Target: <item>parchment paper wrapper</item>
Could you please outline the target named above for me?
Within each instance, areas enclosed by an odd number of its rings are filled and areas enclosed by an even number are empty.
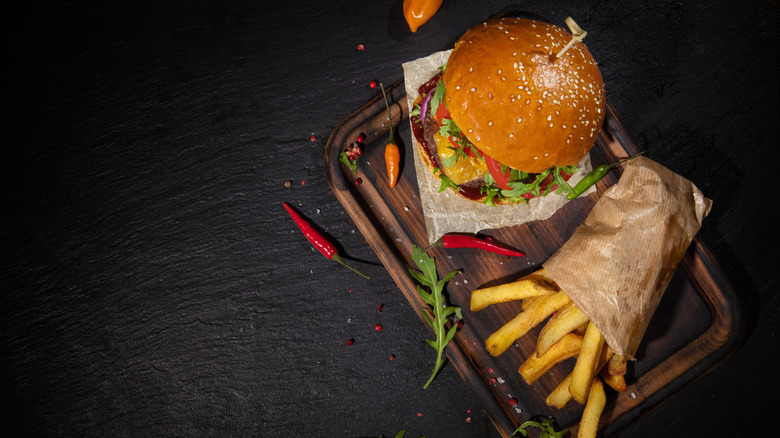
[[[455,194],[449,189],[439,193],[440,182],[428,169],[420,156],[418,143],[412,134],[413,153],[416,173],[429,244],[437,240],[443,235],[451,232],[476,233],[482,230],[517,225],[536,220],[548,219],[567,202],[566,197],[552,193],[545,197],[531,199],[527,204],[490,206],[463,198]],[[404,78],[408,107],[412,108],[420,86],[432,78],[440,67],[448,60],[451,50],[435,53],[423,58],[408,62],[403,64]],[[579,171],[570,178],[569,183],[573,186],[591,170],[590,156],[588,154],[578,165]],[[595,189],[591,188],[582,195],[590,194]]]
[[[681,259],[711,208],[711,202],[691,182],[648,158],[639,157],[629,161],[618,183],[607,190],[569,240],[543,265],[555,281],[570,298],[592,321],[604,336],[607,343],[614,351],[633,359],[651,318]]]

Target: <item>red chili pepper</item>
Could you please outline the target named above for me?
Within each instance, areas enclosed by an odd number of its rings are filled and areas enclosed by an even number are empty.
[[[314,228],[311,224],[306,221],[285,202],[283,205],[308,240],[327,258],[338,262],[351,270],[367,279],[371,278],[352,267],[342,260],[337,251],[336,247]]]
[[[512,250],[474,236],[455,234],[447,234],[430,246],[441,246],[445,248],[469,248],[480,249],[503,255],[521,257],[526,255],[523,252]]]

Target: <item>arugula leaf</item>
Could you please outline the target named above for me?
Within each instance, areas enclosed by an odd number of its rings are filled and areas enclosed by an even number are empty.
[[[462,132],[456,123],[450,118],[444,118],[438,132],[442,136],[447,137],[451,136],[456,139],[459,143],[463,141],[462,136]]]
[[[569,428],[565,428],[561,430],[556,430],[557,425],[554,419],[550,417],[536,416],[525,422],[517,429],[513,432],[512,437],[519,433],[523,436],[528,436],[528,431],[524,429],[530,426],[536,427],[542,430],[540,438],[563,438]]]
[[[440,187],[438,191],[440,193],[447,189],[449,187],[457,192],[460,190],[459,186],[448,177],[442,172],[437,175],[441,182]]]
[[[562,195],[566,195],[573,192],[574,190],[568,182],[563,178],[563,174],[572,175],[578,170],[575,164],[570,166],[560,167],[556,167],[554,171],[554,183],[558,184],[558,188],[556,191],[557,194]]]
[[[448,168],[452,168],[456,163],[460,159],[467,159],[467,154],[463,150],[463,149],[450,146],[446,148],[455,152],[450,156],[442,160],[443,167]]]
[[[421,108],[419,104],[417,105],[415,105],[409,113],[409,117],[411,117],[420,116]],[[424,94],[420,96],[423,98],[424,98]]]
[[[417,291],[423,301],[431,307],[420,311],[428,324],[433,328],[436,338],[435,340],[425,339],[437,352],[437,356],[433,371],[429,379],[422,388],[427,388],[436,376],[444,361],[443,355],[445,347],[454,336],[457,330],[457,325],[453,324],[447,331],[445,325],[450,317],[454,314],[458,319],[462,318],[461,308],[456,306],[447,306],[442,295],[444,285],[457,274],[461,272],[457,270],[449,273],[442,280],[438,279],[435,260],[419,247],[413,244],[413,258],[420,271],[409,269],[410,274],[418,281]],[[431,317],[426,310],[430,311]]]
[[[435,117],[438,107],[441,103],[444,98],[445,92],[445,86],[443,81],[439,80],[430,101],[431,115]]]
[[[341,152],[339,155],[339,161],[347,165],[352,170],[353,174],[357,175],[357,160],[353,161],[348,158],[345,152]]]

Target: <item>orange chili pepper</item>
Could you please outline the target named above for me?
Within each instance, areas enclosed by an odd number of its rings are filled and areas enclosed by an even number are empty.
[[[380,83],[388,114],[388,120],[390,124],[390,136],[388,144],[386,146],[384,155],[388,176],[388,183],[391,188],[395,186],[397,182],[400,169],[400,151],[394,139],[394,135],[391,115],[388,100],[383,85]]]
[[[429,20],[438,10],[441,5],[443,0],[404,0],[403,7],[404,16],[412,32],[416,32],[418,28]]]

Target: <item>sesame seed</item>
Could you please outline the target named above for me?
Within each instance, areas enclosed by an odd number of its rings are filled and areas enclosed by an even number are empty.
[[[517,122],[520,123],[522,122],[522,117],[518,117]]]
[[[475,86],[474,88],[473,86],[470,90],[470,91],[475,92],[476,90]]]

